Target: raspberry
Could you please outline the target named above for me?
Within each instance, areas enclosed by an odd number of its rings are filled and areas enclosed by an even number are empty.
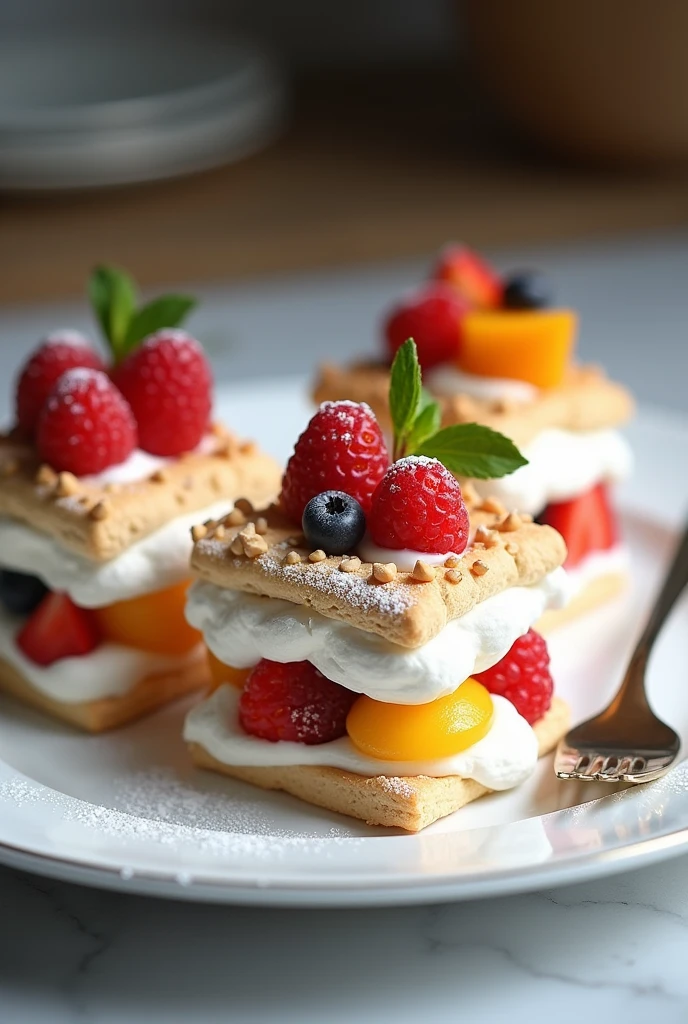
[[[300,524],[306,503],[323,491],[334,490],[342,491],[354,498],[367,513],[373,491],[389,466],[389,455],[379,426],[369,406],[346,401],[323,403],[297,441],[294,452],[289,461],[282,482],[281,504],[284,511],[294,522]]]
[[[550,659],[545,639],[531,628],[525,635],[518,639],[504,658],[489,669],[473,676],[492,693],[505,697],[531,725],[540,719],[550,707],[553,690],[553,682],[549,669]]]
[[[58,471],[68,471],[78,476],[98,473],[110,466],[123,462],[135,448],[137,439],[135,422],[129,405],[105,373],[94,369],[76,368],[68,371],[61,376],[51,391],[40,415],[37,428],[37,446],[40,457]]]
[[[467,546],[469,533],[468,515],[458,482],[438,460],[425,457],[409,456],[398,461],[390,467],[373,494],[370,514],[368,518],[368,530],[373,541],[380,546],[393,549],[410,549],[425,553],[462,553]]]
[[[461,320],[470,307],[469,303],[453,288],[445,284],[433,284],[394,309],[385,323],[384,330],[389,355],[392,359],[398,349],[409,337],[415,340],[421,366],[424,372],[439,364],[454,362],[459,351],[461,335]]]
[[[138,426],[140,447],[147,452],[161,456],[173,456],[195,449],[207,430],[212,402],[212,373],[200,344],[183,330],[163,329],[149,337],[114,370],[112,377],[132,408]]]
[[[313,745],[328,742],[345,735],[347,714],[358,695],[327,679],[310,663],[306,661],[283,664],[263,659],[251,671],[241,695],[239,710],[240,723],[246,732],[272,742],[283,740]]]
[[[65,371],[78,367],[87,367],[95,369],[104,369],[104,365],[98,354],[91,348],[88,339],[76,331],[62,330],[50,334],[24,365],[16,388],[16,421],[22,432],[29,438],[33,436],[40,413],[51,389]]]

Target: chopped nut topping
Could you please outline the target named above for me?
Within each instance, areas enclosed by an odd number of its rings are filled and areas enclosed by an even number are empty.
[[[300,553],[294,550],[290,550],[286,556],[285,560],[287,564],[291,565],[300,563],[302,559]]]
[[[444,561],[444,566],[449,569],[456,569],[460,564],[460,557],[456,555],[451,555]]]
[[[339,567],[341,571],[348,573],[356,572],[361,567],[361,559],[356,556],[351,556],[343,559]]]
[[[397,572],[397,565],[393,562],[388,563],[374,563],[373,568],[373,577],[379,582],[384,584],[392,582],[396,578]]]
[[[266,534],[268,529],[268,524],[266,518],[262,517],[258,517],[255,523],[255,529],[257,534],[262,535]]]
[[[506,551],[511,555],[514,556],[520,551],[519,546],[514,542],[508,542],[505,546]]]
[[[236,526],[237,525],[242,525],[246,522],[246,518],[243,512],[239,509],[235,507],[230,511],[225,520],[228,525]]]
[[[212,529],[217,525],[215,520],[213,519],[208,519],[204,521],[203,525],[208,529]]]
[[[326,553],[321,549],[316,549],[310,553],[308,557],[310,562],[316,563],[324,561],[327,557]]]
[[[489,570],[489,566],[480,560],[476,560],[471,567],[471,571],[473,575],[480,577],[485,575]]]
[[[433,566],[421,559],[417,560],[412,573],[412,578],[419,582],[429,582],[435,579],[435,570]]]
[[[71,496],[77,493],[79,489],[79,482],[74,474],[65,471],[58,474],[56,490],[57,497],[64,497]]]
[[[478,510],[501,516],[506,515],[507,511],[506,507],[497,499],[493,497],[488,497],[482,501],[482,503],[478,506]]]
[[[90,510],[89,517],[94,520],[99,521],[106,519],[110,513],[110,505],[105,501],[100,501]]]
[[[231,553],[237,556],[240,556],[244,554],[244,546],[242,540],[241,535],[238,534],[232,541],[229,547]]]
[[[194,542],[196,542],[204,538],[208,531],[206,525],[199,524],[195,525],[191,528],[191,535]]]
[[[242,455],[249,455],[253,454],[256,450],[256,446],[255,442],[249,440],[242,442],[239,446],[239,450]]]
[[[225,527],[220,523],[215,529],[214,534],[214,539],[221,540],[225,538]]]
[[[224,438],[228,436],[228,431],[226,427],[222,422],[218,421],[214,421],[210,427],[210,433],[214,436],[221,438]]]
[[[520,516],[516,513],[509,513],[500,523],[496,524],[495,529],[501,532],[513,532],[519,529],[522,522]]]
[[[254,523],[249,522],[238,535],[243,548],[243,552],[247,558],[255,558],[267,552],[268,548],[267,544],[264,538],[256,534]]]
[[[36,474],[35,481],[38,485],[47,486],[53,486],[57,479],[57,475],[53,469],[48,464],[42,464],[39,468]]]
[[[158,469],[152,473],[149,479],[155,483],[165,483],[169,480],[169,475],[166,471],[162,469]]]
[[[526,524],[531,523],[534,521],[532,514],[520,512],[519,515],[521,522]]]
[[[458,584],[463,579],[462,574],[457,568],[453,568],[447,570],[444,577],[447,582],[454,584]]]
[[[475,536],[476,545],[478,542],[488,548],[494,547],[498,544],[499,540],[498,534],[486,527],[481,525],[477,528]]]
[[[234,507],[244,513],[245,517],[251,515],[254,511],[254,507],[252,503],[246,498],[240,498],[235,501]]]

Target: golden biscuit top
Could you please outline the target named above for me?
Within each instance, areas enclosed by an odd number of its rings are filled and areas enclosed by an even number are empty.
[[[201,578],[224,588],[281,599],[308,606],[326,617],[335,618],[407,648],[421,647],[439,633],[448,621],[461,617],[481,602],[510,587],[534,585],[563,563],[566,556],[565,542],[553,528],[534,524],[530,518],[508,513],[492,498],[480,504],[468,504],[473,540],[462,556],[450,556],[442,567],[434,568],[420,560],[411,572],[400,572],[393,563],[366,563],[354,555],[325,556],[324,552],[308,549],[303,534],[286,519],[276,505],[256,512],[243,505],[220,520],[193,527],[192,569]]]
[[[258,450],[253,442],[240,440],[217,424],[199,450],[166,460],[163,467],[140,480],[127,483],[102,483],[65,472],[57,473],[48,466],[40,464],[34,449],[10,435],[0,436],[0,514],[22,522],[52,537],[67,549],[95,561],[105,561],[115,557],[133,544],[180,515],[198,510],[225,498],[230,502],[239,495],[246,494],[255,502],[269,501],[279,489],[281,473],[273,459]]]

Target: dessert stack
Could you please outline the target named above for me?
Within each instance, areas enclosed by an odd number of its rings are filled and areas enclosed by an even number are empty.
[[[313,394],[317,402],[346,398],[369,403],[386,431],[392,426],[387,401],[391,358],[408,336],[415,338],[428,392],[439,405],[443,426],[475,422],[491,427],[513,439],[529,462],[497,480],[476,480],[476,492],[499,503],[502,508],[527,513],[558,529],[568,547],[567,566],[576,595],[565,612],[547,618],[550,626],[587,610],[619,592],[627,578],[627,554],[622,544],[610,487],[631,472],[631,450],[618,428],[631,416],[634,402],[624,387],[608,379],[600,367],[581,365],[575,359],[577,316],[572,310],[553,306],[552,288],[543,273],[526,270],[501,277],[484,259],[462,246],[450,246],[442,253],[426,285],[400,302],[384,320],[384,358],[343,367],[323,366]]]
[[[15,391],[16,421],[12,431],[0,437],[0,688],[26,703],[93,733],[124,723],[207,683],[207,662],[200,636],[184,619],[184,606],[189,577],[190,528],[193,523],[218,516],[240,494],[258,502],[268,500],[279,487],[278,467],[251,442],[241,441],[212,419],[212,374],[200,344],[177,326],[195,303],[184,296],[164,296],[137,310],[133,283],[122,271],[99,267],[91,281],[91,296],[112,353],[108,366],[81,333],[59,330],[48,337],[24,365]]]
[[[424,396],[414,342],[405,342],[392,365],[389,405],[394,433],[391,457],[374,414],[364,402],[324,402],[300,437],[285,472],[278,502],[261,508],[242,506],[196,529],[191,563],[196,579],[188,594],[187,618],[209,645],[214,691],[187,715],[184,736],[197,765],[375,824],[417,831],[489,791],[513,788],[532,774],[539,755],[551,750],[568,726],[568,708],[554,695],[546,643],[531,627],[547,611],[566,600],[565,542],[553,528],[502,510],[497,502],[463,492],[454,474],[492,479],[526,464],[512,441],[487,427],[458,425],[439,430],[439,407]]]

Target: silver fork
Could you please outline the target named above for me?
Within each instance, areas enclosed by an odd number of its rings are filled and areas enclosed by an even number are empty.
[[[678,756],[681,741],[676,733],[655,715],[648,702],[645,686],[646,667],[654,643],[667,617],[688,581],[688,525],[686,525],[681,541],[646,626],[632,656],[624,678],[614,698],[604,711],[574,728],[560,741],[553,768],[560,779],[640,783],[651,781],[666,772]]]

